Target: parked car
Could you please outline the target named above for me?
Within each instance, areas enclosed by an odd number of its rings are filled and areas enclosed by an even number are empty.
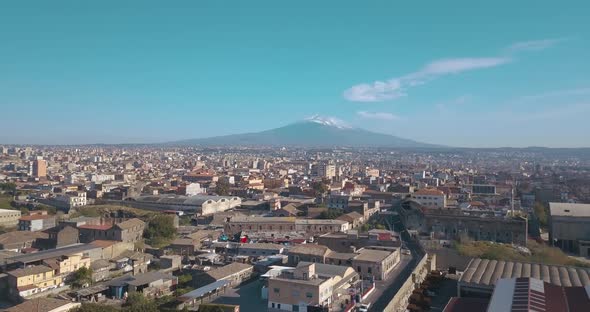
[[[370,308],[370,303],[365,303],[367,304],[361,304],[358,310],[360,312],[368,312],[369,306]]]

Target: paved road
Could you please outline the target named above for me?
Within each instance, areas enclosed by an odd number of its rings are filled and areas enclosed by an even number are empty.
[[[394,221],[395,229],[399,231],[402,240],[404,244],[411,252],[411,259],[409,259],[404,267],[400,267],[400,270],[396,276],[392,275],[392,278],[387,280],[383,286],[382,284],[382,289],[378,296],[371,295],[370,298],[377,298],[370,307],[369,311],[383,311],[401,287],[406,280],[410,277],[412,272],[416,267],[419,260],[424,254],[423,250],[416,241],[412,239],[401,222],[398,215]],[[377,294],[378,287],[375,292]]]
[[[402,275],[405,270],[412,260],[412,257],[408,255],[402,255],[402,257],[399,264],[390,272],[385,280],[377,281],[375,282],[376,288],[365,300],[367,302],[375,302],[381,297],[382,297],[385,291],[390,288],[395,287],[395,282],[400,279],[399,276]]]

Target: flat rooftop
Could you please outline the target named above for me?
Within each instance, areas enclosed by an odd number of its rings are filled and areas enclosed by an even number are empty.
[[[550,214],[552,216],[558,216],[579,217],[590,217],[590,204],[566,203],[561,203],[549,202]]]
[[[61,248],[41,251],[29,254],[24,254],[8,258],[10,260],[16,262],[28,263],[45,260],[46,259],[56,258],[61,256],[65,256],[77,253],[81,253],[92,249],[99,248],[99,247],[89,244],[78,244]]]

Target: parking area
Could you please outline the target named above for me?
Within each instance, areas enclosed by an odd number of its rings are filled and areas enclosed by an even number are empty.
[[[267,301],[262,299],[261,298],[261,293],[262,283],[257,279],[234,289],[229,289],[223,294],[211,302],[213,303],[237,305],[240,305],[240,311],[267,311]]]

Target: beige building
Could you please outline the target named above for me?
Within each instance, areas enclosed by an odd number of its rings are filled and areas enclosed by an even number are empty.
[[[358,275],[352,267],[304,262],[300,262],[297,267],[283,272],[279,276],[270,278],[268,282],[268,288],[269,294],[268,305],[269,311],[291,311],[308,312],[308,307],[315,306],[331,307],[351,302],[349,289],[354,288],[358,282]]]
[[[46,177],[47,173],[47,162],[44,160],[35,160],[31,162],[31,175],[34,177],[41,178]]]
[[[0,226],[5,227],[12,227],[16,226],[19,222],[19,220],[21,217],[21,212],[18,210],[4,209],[0,209]]]
[[[341,220],[325,220],[303,219],[297,219],[294,217],[233,217],[225,225],[225,232],[231,235],[244,231],[247,232],[261,232],[284,233],[304,233],[309,236],[318,235],[334,232],[346,232],[349,228],[349,223]]]
[[[68,280],[74,272],[83,267],[89,268],[91,263],[91,259],[89,257],[85,257],[82,252],[69,255],[51,259],[47,259],[43,261],[44,265],[45,265],[55,270],[55,274],[60,275],[64,280]]]
[[[590,257],[590,204],[557,203],[549,203],[550,209],[549,228],[550,242],[554,245],[568,252],[574,253],[584,257]]]
[[[430,208],[442,208],[446,207],[446,198],[445,193],[437,189],[420,189],[412,194],[412,198],[423,206]]]
[[[63,280],[60,275],[56,275],[54,269],[44,265],[38,265],[14,270],[7,272],[7,276],[9,288],[9,294],[13,297],[19,297],[26,298],[44,291],[63,286]]]
[[[36,298],[34,299],[28,300],[22,303],[12,307],[6,309],[5,312],[66,312],[75,310],[81,306],[81,302],[74,302],[67,300],[52,298]]]
[[[394,267],[395,268],[400,261],[401,257],[399,249],[388,247],[367,247],[357,251],[357,255],[350,260],[352,266],[362,278],[369,279],[384,280]]]
[[[311,244],[300,244],[291,248],[288,253],[288,257],[289,264],[294,265],[302,261],[306,262],[346,266],[352,266],[362,278],[369,279],[382,280],[386,278],[388,274],[400,261],[401,257],[399,249],[394,247],[372,246],[349,252],[336,252],[331,250],[326,246]]]

